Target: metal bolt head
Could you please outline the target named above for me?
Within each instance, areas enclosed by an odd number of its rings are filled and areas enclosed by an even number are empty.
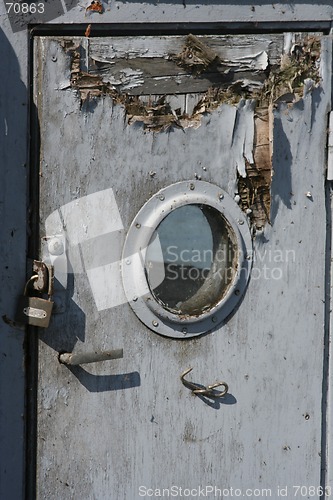
[[[182,333],[185,334],[188,332],[188,329],[185,327],[182,328]]]
[[[219,200],[223,200],[224,198],[224,197],[223,193],[220,193],[219,196]]]
[[[156,327],[158,326],[158,322],[155,320],[153,320],[152,323],[153,326]]]
[[[62,255],[64,252],[64,245],[61,239],[56,237],[51,239],[48,242],[48,249],[50,253],[51,254],[57,256]]]
[[[190,186],[190,190],[194,190],[195,189],[195,185],[192,183],[191,182],[189,188]]]
[[[165,200],[165,197],[162,193],[159,197],[160,200],[163,201]]]

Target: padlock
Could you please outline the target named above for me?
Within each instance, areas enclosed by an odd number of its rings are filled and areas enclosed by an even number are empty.
[[[27,282],[24,289],[24,295],[19,298],[15,320],[20,323],[45,328],[49,327],[49,324],[54,303],[52,302],[50,294],[48,300],[35,296],[28,296],[28,288],[32,281],[38,279],[38,275],[33,275]]]

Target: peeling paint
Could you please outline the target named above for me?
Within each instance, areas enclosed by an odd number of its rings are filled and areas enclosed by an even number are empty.
[[[232,147],[236,160],[236,165],[238,173],[241,177],[247,177],[246,168],[246,163],[253,164],[254,162],[253,158],[254,130],[254,118],[255,100],[241,100],[237,107],[237,111],[235,124],[232,141]]]
[[[262,229],[267,222],[270,222],[270,211],[271,197],[270,192],[272,176],[272,109],[271,108],[257,108],[254,117],[254,128],[253,157],[252,162],[245,158],[245,175],[238,174],[238,190],[240,197],[240,204],[242,209],[248,214],[253,226],[257,229]]]
[[[249,56],[249,55],[242,56],[238,58],[237,57],[234,61],[230,61],[230,64],[234,64],[236,66],[241,62],[249,65],[249,67],[255,67],[260,69],[263,70],[267,69],[269,61],[268,55],[266,51],[261,51],[261,52]]]
[[[256,99],[261,107],[276,101],[287,100],[292,101],[302,96],[305,82],[313,82],[308,87],[319,85],[320,38],[311,35],[291,38],[285,37],[284,50],[279,62],[271,61],[266,49],[238,56],[233,59],[223,59],[206,43],[193,35],[188,35],[181,52],[175,55],[165,54],[164,59],[172,60],[177,64],[190,70],[193,76],[175,71],[174,75],[164,76],[157,73],[164,70],[160,62],[163,56],[157,52],[156,67],[153,77],[159,86],[168,81],[170,89],[175,82],[180,89],[185,86],[183,92],[190,92],[186,82],[202,80],[203,74],[214,67],[214,82],[208,80],[204,92],[198,83],[202,97],[193,113],[193,117],[198,114],[211,111],[224,102],[235,105],[242,99]],[[143,91],[139,89],[144,86],[149,75],[146,61],[150,60],[146,48],[141,58],[134,50],[121,60],[118,55],[117,60],[127,62],[122,66],[116,67],[110,72],[108,68],[116,63],[117,49],[111,47],[105,57],[95,55],[96,50],[80,47],[80,40],[76,43],[66,39],[63,43],[64,50],[71,53],[71,85],[78,90],[82,101],[90,97],[110,94],[117,97],[117,103],[123,94],[133,94],[136,88],[140,96],[149,90]],[[82,55],[87,50],[92,51],[93,57],[87,64],[88,71],[84,71],[83,59],[89,59],[89,54]],[[172,89],[164,95],[173,94]],[[153,87],[156,94],[156,82]],[[185,113],[177,113],[178,117]]]
[[[300,40],[292,45],[289,50],[282,55],[279,68],[273,68],[266,80],[263,95],[269,102],[274,102],[281,99],[281,96],[291,94],[295,100],[303,95],[304,88],[308,87],[311,80],[311,87],[319,85],[320,81],[319,67],[321,46],[320,39],[314,36],[307,36],[304,40]]]
[[[154,132],[167,131],[175,127],[183,129],[200,127],[202,116],[211,113],[225,103],[236,107],[234,127],[231,146],[238,178],[238,189],[241,207],[248,215],[254,227],[260,230],[270,219],[270,190],[272,173],[271,130],[272,107],[284,102],[290,106],[320,84],[319,64],[321,43],[320,37],[309,34],[285,34],[279,60],[271,62],[268,49],[248,52],[243,55],[239,54],[234,59],[223,57],[202,38],[190,34],[185,38],[183,48],[176,54],[166,53],[163,58],[190,72],[187,76],[180,71],[172,77],[157,74],[162,66],[162,54],[155,50],[159,66],[154,75],[155,91],[168,78],[181,88],[185,87],[186,78],[196,81],[214,73],[219,78],[203,92],[196,93],[198,100],[191,112],[171,104],[172,92],[161,95],[133,95],[133,91],[145,86],[147,77],[148,51],[141,49],[141,58],[133,48],[128,55],[128,60],[123,56],[124,65],[113,72],[108,69],[117,62],[117,49],[112,47],[105,55],[101,54],[89,59],[85,49],[79,42],[63,41],[63,48],[71,57],[71,73],[70,84],[73,89],[77,90],[82,103],[90,99],[109,94],[115,102],[126,107],[127,124],[141,123],[145,129]],[[87,71],[83,71],[83,58],[88,61]],[[184,95],[191,93],[185,89]]]

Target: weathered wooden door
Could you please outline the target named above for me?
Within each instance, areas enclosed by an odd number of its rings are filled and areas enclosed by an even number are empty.
[[[34,55],[34,101],[39,118],[41,258],[55,265],[54,311],[49,328],[39,333],[37,480],[38,499],[133,499],[158,496],[278,498],[320,498],[325,460],[323,398],[324,367],[326,238],[325,182],[327,126],[330,107],[330,44],[322,33],[224,36],[36,37]],[[100,356],[113,349],[123,349],[123,358],[85,364],[85,355]],[[181,382],[181,375],[190,368],[184,378],[195,386]],[[224,381],[227,385],[207,387]]]

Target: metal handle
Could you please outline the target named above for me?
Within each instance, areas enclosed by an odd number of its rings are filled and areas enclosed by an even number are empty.
[[[180,378],[184,386],[191,390],[193,394],[197,395],[206,396],[212,398],[220,398],[226,395],[228,391],[228,387],[227,383],[223,382],[218,382],[214,384],[208,386],[204,386],[185,380],[185,376],[192,371],[192,368],[189,368],[181,374]],[[225,387],[224,390],[220,391],[213,390],[216,388],[221,386]]]
[[[91,363],[116,359],[123,358],[123,349],[115,349],[115,350],[100,352],[78,353],[64,353],[60,354],[59,359],[60,363],[73,366],[78,365]]]

